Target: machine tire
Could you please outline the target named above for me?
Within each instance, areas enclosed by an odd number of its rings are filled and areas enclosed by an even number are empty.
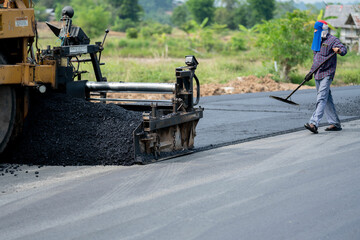
[[[0,52],[0,65],[2,65],[6,64],[6,61],[2,54]]]
[[[0,115],[0,154],[2,154],[12,138],[12,135],[14,131],[14,127],[16,123],[16,93],[13,87],[9,86],[0,86],[0,110],[1,108]]]

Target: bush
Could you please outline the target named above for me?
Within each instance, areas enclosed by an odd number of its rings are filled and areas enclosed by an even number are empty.
[[[151,47],[150,41],[146,40],[136,39],[130,39],[132,40],[128,40],[128,47],[132,49],[148,48]]]
[[[360,84],[360,69],[346,69],[348,70],[343,70],[339,72],[339,74],[338,78],[339,78],[346,84],[353,84],[357,85]]]
[[[172,32],[172,27],[166,24],[155,23],[151,23],[142,27],[140,31],[142,37],[144,38],[148,38],[156,34],[158,35],[167,34],[171,34]]]
[[[118,42],[118,47],[120,48],[124,48],[128,46],[128,44],[127,40],[123,39],[119,39],[121,40]]]
[[[171,34],[172,30],[172,27],[166,24],[162,24],[156,23],[155,24],[151,24],[153,30],[153,34],[159,34],[159,35],[164,33],[167,34]]]
[[[126,31],[126,37],[132,39],[136,39],[138,36],[138,30],[135,28],[128,28]]]
[[[146,26],[144,27],[142,27],[140,31],[140,35],[144,38],[147,39],[145,38],[150,38],[153,34],[153,32],[150,27]]]
[[[236,35],[231,37],[230,44],[230,48],[232,51],[236,51],[245,50],[246,48],[246,43],[242,36],[239,34]]]
[[[114,26],[111,28],[115,31],[119,31],[124,32],[129,28],[135,28],[137,24],[133,21],[130,19],[120,19],[118,16],[115,21]]]

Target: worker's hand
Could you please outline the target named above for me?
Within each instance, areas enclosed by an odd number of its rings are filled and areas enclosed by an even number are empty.
[[[332,48],[335,53],[340,54],[341,52],[340,48]]]
[[[307,81],[310,81],[312,78],[313,73],[311,72],[309,72],[305,77],[306,82]]]

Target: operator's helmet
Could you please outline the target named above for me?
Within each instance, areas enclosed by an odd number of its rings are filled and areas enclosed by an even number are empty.
[[[70,6],[65,6],[62,10],[62,15],[63,17],[67,17],[72,18],[74,15],[74,9]]]

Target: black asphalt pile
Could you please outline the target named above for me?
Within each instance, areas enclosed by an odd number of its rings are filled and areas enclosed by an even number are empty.
[[[52,94],[33,97],[30,111],[24,126],[23,134],[16,147],[12,152],[8,162],[20,164],[49,165],[133,165],[133,132],[141,122],[141,113],[126,110],[114,104],[92,103],[81,99],[73,98],[64,94]]]

